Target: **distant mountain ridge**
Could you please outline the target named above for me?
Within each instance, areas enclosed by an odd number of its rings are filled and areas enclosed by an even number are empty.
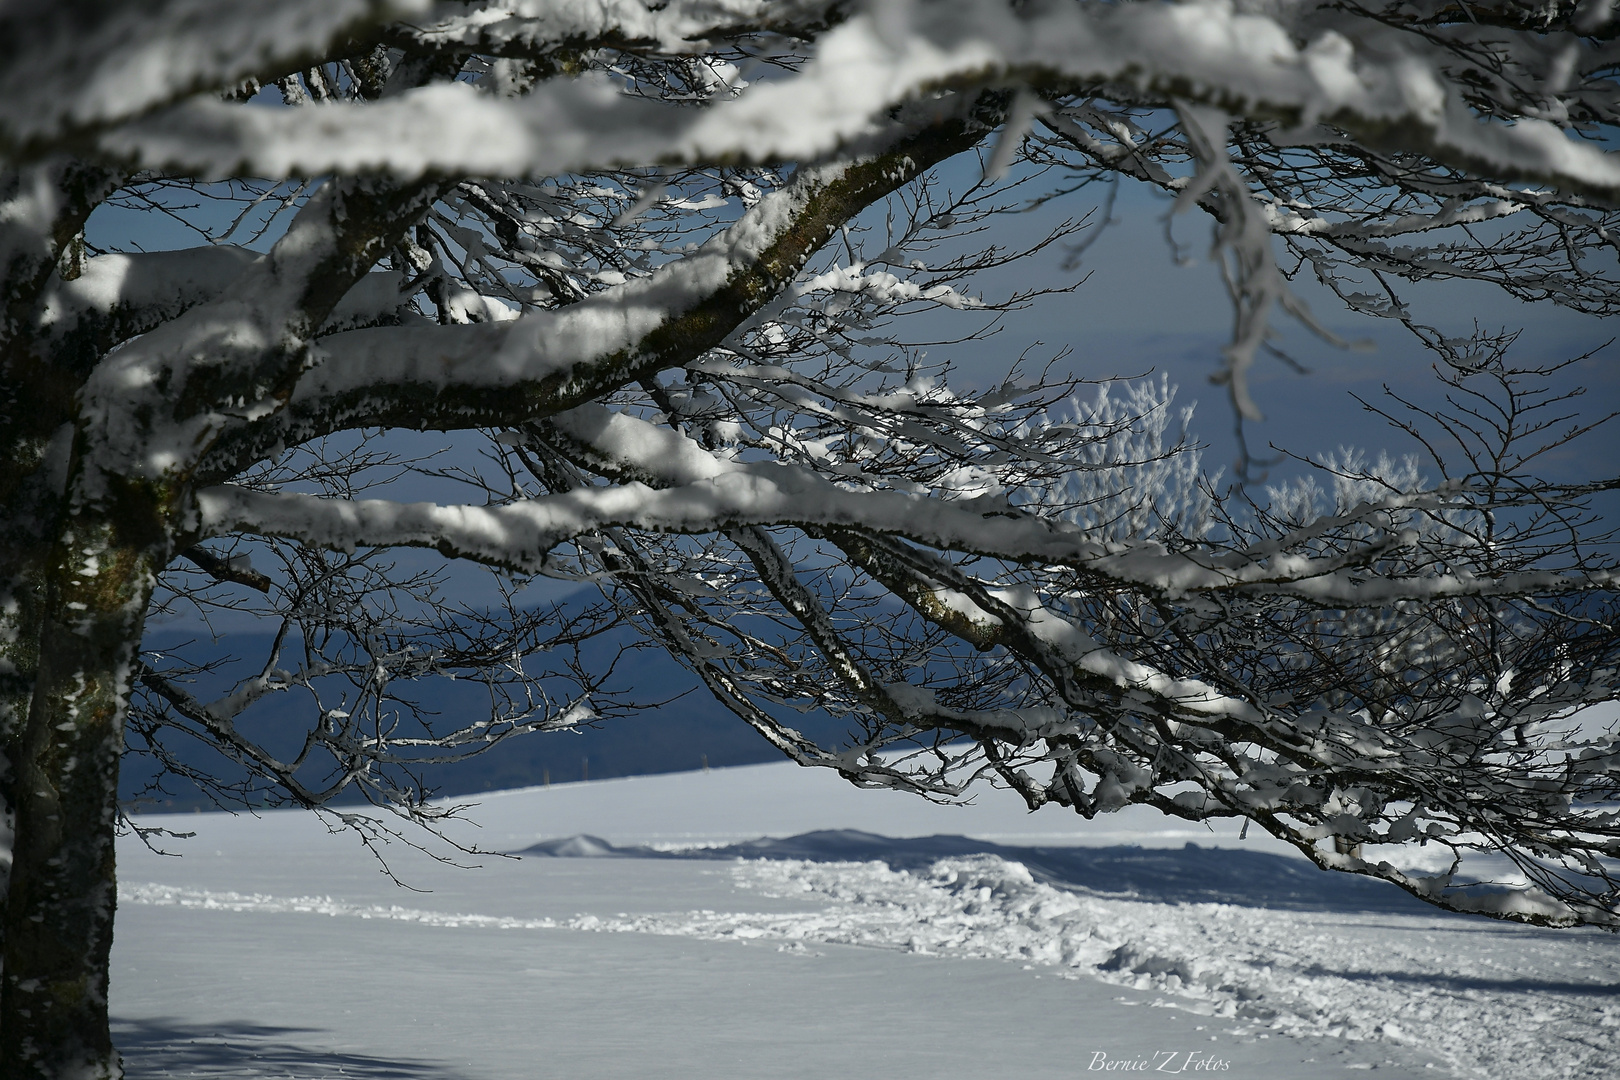
[[[570,730],[517,736],[467,760],[451,765],[425,765],[411,769],[434,796],[450,797],[553,783],[688,771],[782,760],[780,753],[719,704],[686,671],[663,656],[646,654],[637,662],[635,691],[650,700],[671,700],[661,707]],[[120,781],[120,799],[133,811],[166,812],[214,809],[215,803],[191,781],[172,776],[163,778],[161,791],[148,788],[158,776],[156,761],[132,730]],[[270,745],[295,738],[300,742],[308,722],[309,698],[277,695],[257,703],[244,717],[244,728]],[[447,718],[482,708],[480,685],[468,680],[433,679],[412,684],[410,696],[426,710]],[[177,733],[167,738],[184,764],[216,775],[241,777],[242,769],[205,744]],[[269,641],[266,635],[236,635],[212,644],[193,644],[194,659],[253,654]],[[809,715],[800,726],[808,735],[837,738],[838,732],[830,719]],[[220,693],[247,668],[244,664],[225,669],[201,689]]]

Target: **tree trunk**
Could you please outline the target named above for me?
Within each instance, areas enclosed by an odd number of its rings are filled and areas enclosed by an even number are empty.
[[[108,968],[116,897],[114,835],[117,818],[117,782],[134,655],[153,578],[152,547],[130,543],[112,523],[88,524],[81,518],[60,547],[43,593],[37,668],[27,718],[10,754],[15,823],[11,877],[4,913],[4,969],[0,997],[0,1080],[101,1080],[122,1075],[108,1028]]]
[[[21,575],[8,575],[0,580],[10,583],[11,589],[0,587],[0,958],[3,954],[6,903],[15,826],[15,773],[13,763],[20,755],[20,744],[30,709],[38,659],[38,631],[37,590],[18,587]]]

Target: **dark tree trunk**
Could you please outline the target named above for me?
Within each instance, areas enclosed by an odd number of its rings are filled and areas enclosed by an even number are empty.
[[[109,805],[116,791],[117,759],[98,749],[109,721],[117,734],[120,712],[104,715],[105,664],[76,667],[88,651],[64,642],[64,634],[99,642],[108,631],[98,607],[62,608],[63,603],[83,603],[67,594],[94,585],[79,575],[79,585],[64,591],[52,579],[64,517],[64,498],[76,394],[96,357],[85,339],[53,352],[36,330],[41,297],[52,279],[72,279],[82,270],[82,228],[89,214],[118,183],[118,174],[97,166],[55,159],[1,172],[0,176],[0,391],[0,953],[8,979],[0,975],[0,1077],[40,1076],[40,1069],[66,1070],[74,1055],[54,1052],[54,1008],[31,1007],[31,996],[19,987],[44,987],[47,981],[26,972],[51,960],[39,947],[61,929],[56,920],[33,921],[18,908],[37,905],[56,890],[69,896],[86,856],[111,873],[111,843],[60,853],[53,849],[87,818],[83,800]],[[67,647],[41,680],[42,635],[54,603],[58,614],[46,653]],[[71,678],[83,671],[86,691],[68,703],[49,683]],[[24,884],[14,892],[10,880],[14,855]],[[105,968],[104,943],[85,962]],[[93,1054],[102,1072],[111,1055],[97,1049]],[[95,995],[105,1015],[105,975]],[[42,826],[49,832],[33,843],[29,831]],[[106,1045],[105,1033],[88,1038],[89,1046]],[[66,776],[53,775],[71,762]]]
[[[82,519],[73,528],[74,541],[60,545],[42,599],[37,668],[26,722],[12,743],[10,785],[16,824],[9,889],[4,910],[4,973],[0,996],[0,1080],[101,1080],[122,1075],[108,1029],[108,968],[116,900],[114,833],[118,815],[117,784],[133,662],[155,564],[148,547],[128,544],[112,525],[88,527]]]
[[[16,774],[14,763],[20,760],[20,745],[30,710],[38,660],[38,590],[19,586],[22,575],[10,574],[0,578],[11,585],[10,589],[0,586],[0,958],[4,955],[5,913],[12,856],[11,849],[15,832]]]

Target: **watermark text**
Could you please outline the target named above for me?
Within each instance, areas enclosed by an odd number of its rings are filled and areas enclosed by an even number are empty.
[[[1088,1071],[1152,1073],[1165,1073],[1170,1074],[1224,1072],[1230,1070],[1231,1062],[1212,1055],[1205,1051],[1182,1051],[1164,1050],[1140,1057],[1111,1057],[1104,1051],[1094,1051],[1087,1067]]]

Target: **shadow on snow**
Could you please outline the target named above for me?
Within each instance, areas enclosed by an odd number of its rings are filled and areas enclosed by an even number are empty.
[[[299,1036],[317,1034],[307,1029],[267,1026],[247,1022],[201,1027],[168,1018],[112,1021],[113,1041],[122,1054],[126,1076],[133,1080],[156,1080],[163,1077],[220,1078],[250,1075],[318,1080],[329,1077],[347,1080],[453,1080],[462,1074],[450,1072],[446,1066],[430,1062],[391,1059],[299,1044]]]
[[[1445,988],[1459,994],[1477,992],[1500,994],[1505,992],[1589,995],[1610,999],[1620,993],[1620,984],[1593,981],[1555,980],[1524,978],[1492,978],[1443,974],[1428,972],[1339,970],[1313,965],[1302,970],[1305,975],[1330,977],[1361,982],[1393,982]]]

